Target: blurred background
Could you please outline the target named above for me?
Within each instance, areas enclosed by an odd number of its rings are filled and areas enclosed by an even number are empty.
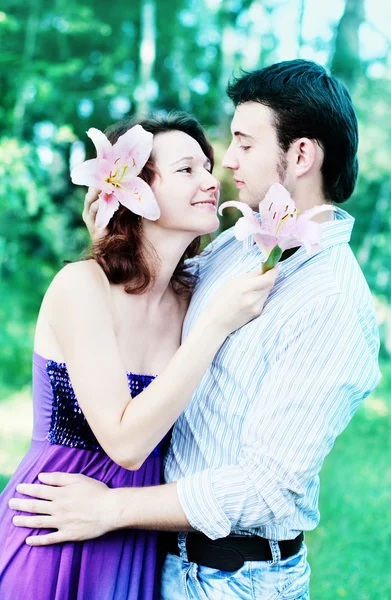
[[[84,190],[70,185],[69,168],[93,154],[84,132],[92,126],[102,129],[124,116],[181,108],[200,118],[215,146],[218,163],[228,142],[232,107],[224,93],[230,74],[265,66],[273,62],[300,57],[320,62],[345,82],[353,97],[360,125],[360,177],[354,197],[343,206],[356,218],[352,246],[373,293],[381,334],[381,364],[383,378],[377,390],[362,406],[326,461],[321,475],[321,525],[307,537],[312,568],[312,599],[383,600],[391,598],[389,549],[391,484],[390,470],[391,316],[390,238],[391,210],[390,148],[391,144],[391,4],[378,0],[138,0],[129,2],[87,0],[2,0],[0,11],[0,417],[0,485],[2,489],[28,447],[31,430],[31,356],[36,316],[45,290],[64,260],[75,260],[89,241],[81,220]],[[230,177],[217,166],[216,172],[223,182],[222,199],[236,198]],[[233,215],[227,212],[221,230],[232,224]]]

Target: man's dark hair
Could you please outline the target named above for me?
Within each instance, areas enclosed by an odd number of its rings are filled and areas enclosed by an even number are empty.
[[[330,200],[339,203],[346,201],[352,194],[356,183],[358,171],[357,149],[358,143],[358,133],[357,120],[349,93],[343,84],[336,78],[328,75],[323,67],[311,61],[298,59],[278,63],[262,69],[247,73],[238,78],[234,77],[228,84],[227,93],[235,106],[248,102],[258,102],[270,108],[274,113],[277,136],[281,149],[286,152],[294,141],[303,137],[318,141],[324,152],[324,159],[322,167],[323,185],[325,197]]]

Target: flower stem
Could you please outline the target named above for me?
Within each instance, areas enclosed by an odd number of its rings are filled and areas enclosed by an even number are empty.
[[[281,248],[277,245],[272,249],[267,259],[263,264],[262,262],[262,272],[265,273],[273,268],[277,264],[281,257],[283,252]]]

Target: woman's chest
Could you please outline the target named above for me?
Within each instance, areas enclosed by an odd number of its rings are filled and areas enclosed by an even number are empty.
[[[121,356],[128,371],[136,373],[152,374],[156,375],[162,371],[180,346],[184,312],[174,308],[163,310],[156,314],[135,310],[121,315],[119,323],[116,327],[116,335]]]

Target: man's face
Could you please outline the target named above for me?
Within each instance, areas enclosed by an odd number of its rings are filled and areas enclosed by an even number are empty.
[[[254,209],[258,210],[258,205],[271,185],[276,182],[284,183],[286,168],[286,159],[278,144],[276,131],[273,122],[273,114],[271,109],[259,103],[253,102],[247,102],[237,107],[231,124],[232,141],[225,155],[222,163],[223,167],[231,169],[239,192],[239,199]]]

